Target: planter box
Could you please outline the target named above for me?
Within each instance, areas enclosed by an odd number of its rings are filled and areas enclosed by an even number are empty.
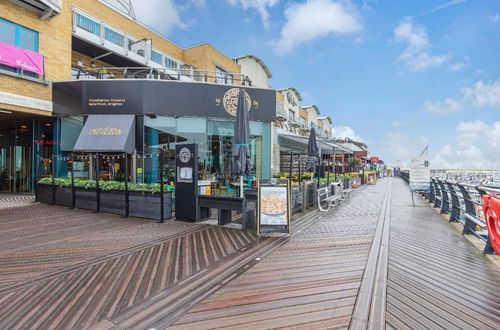
[[[103,212],[121,215],[125,215],[126,211],[125,202],[125,191],[106,191],[100,190],[100,211]]]
[[[53,195],[52,185],[41,184],[37,184],[37,201],[41,203],[52,204],[53,200]]]
[[[76,188],[76,208],[85,209],[95,211],[97,210],[96,193],[95,189],[90,189]]]
[[[129,216],[147,218],[161,220],[160,207],[160,193],[142,192],[131,191],[129,194]],[[121,215],[125,215],[125,191],[106,191],[100,190],[100,211],[103,212]],[[75,188],[76,193],[75,207],[77,208],[95,211],[97,208],[96,193],[95,189],[91,189]],[[56,186],[56,205],[72,207],[72,189],[69,187],[60,187]],[[42,184],[38,184],[37,191],[38,201],[42,203],[52,204],[52,185]],[[172,192],[164,192],[164,220],[172,218]]]
[[[70,207],[72,207],[72,192],[71,188],[67,187],[63,187],[55,186],[55,205]],[[37,189],[38,189],[37,194],[39,202],[43,203],[52,204],[53,200],[52,201],[53,195],[52,185],[38,184]]]
[[[160,220],[160,193],[142,192],[133,191],[129,193],[129,215],[132,216]],[[171,192],[164,192],[164,220],[172,218],[172,196]]]

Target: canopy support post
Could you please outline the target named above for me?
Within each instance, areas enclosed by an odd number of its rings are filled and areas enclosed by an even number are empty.
[[[96,162],[95,160],[96,182],[96,211],[94,212],[99,212],[100,210],[100,191],[99,184],[100,170],[99,157],[99,153],[97,153],[95,154]]]
[[[128,181],[129,177],[128,168],[128,155],[125,151],[124,155],[125,161],[125,167],[124,165],[125,173],[125,217],[128,217],[129,215],[129,196]]]

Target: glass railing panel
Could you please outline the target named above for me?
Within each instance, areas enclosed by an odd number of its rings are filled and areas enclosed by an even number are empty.
[[[105,40],[106,40],[115,44],[119,46],[124,47],[125,36],[107,27],[105,27],[105,34],[104,32]]]
[[[80,28],[89,32],[95,35],[99,36],[101,27],[100,23],[97,22],[87,17],[86,17],[79,13],[76,13],[76,25]]]

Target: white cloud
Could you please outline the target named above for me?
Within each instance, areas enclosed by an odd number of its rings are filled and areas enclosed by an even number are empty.
[[[161,33],[166,34],[174,27],[186,28],[187,26],[181,19],[179,7],[175,4],[173,0],[133,0],[135,14],[138,20],[157,30]]]
[[[281,30],[280,37],[275,44],[277,52],[282,53],[288,53],[300,45],[307,42],[330,35],[342,35],[360,32],[363,28],[359,14],[355,6],[348,1],[318,0],[308,0],[302,3],[292,3],[284,12],[286,21]]]
[[[491,81],[485,84],[481,81],[477,82],[472,87],[461,89],[464,96],[464,100],[476,107],[500,107],[500,78],[495,81]]]
[[[272,8],[278,4],[279,0],[227,0],[230,4],[234,6],[239,5],[245,10],[252,9],[257,11],[261,17],[263,25],[264,25],[265,29],[269,29],[269,15],[268,8]]]
[[[498,13],[489,17],[491,22],[496,23],[500,22],[500,16]]]
[[[354,130],[354,129],[349,126],[337,126],[333,128],[333,136],[337,138],[348,138],[355,141],[360,142],[364,142],[360,135],[357,134]]]
[[[452,0],[436,7],[429,11],[429,13],[441,10],[449,7],[452,6],[465,2],[469,1],[467,0]]]
[[[432,168],[485,169],[500,169],[500,160],[498,155],[500,154],[500,121],[490,124],[477,120],[469,122],[460,122],[456,127],[457,134],[455,144],[447,144],[437,151],[431,162]]]
[[[453,71],[458,71],[462,70],[466,68],[470,65],[470,58],[467,56],[465,56],[463,62],[450,63],[449,66],[450,70]]]
[[[395,127],[399,127],[397,128],[407,126],[408,124],[407,122],[399,121],[395,121],[397,120],[393,121],[392,122],[392,126]]]
[[[426,111],[436,114],[448,114],[460,111],[467,106],[479,108],[483,107],[500,108],[500,79],[496,79],[498,80],[485,82],[481,81],[476,82],[472,87],[468,87],[461,89],[461,98],[457,99],[448,98],[442,102],[436,102],[426,101],[424,104]]]
[[[392,165],[400,164],[404,166],[408,164],[410,160],[419,154],[428,145],[429,141],[427,138],[422,136],[414,138],[398,132],[399,133],[391,133],[385,134],[383,143],[381,144],[380,155],[385,162]]]
[[[426,111],[436,114],[449,114],[461,111],[463,107],[462,101],[449,98],[442,102],[434,102],[426,101],[424,104]]]
[[[440,66],[448,62],[452,56],[451,52],[440,55],[431,55],[426,51],[431,47],[425,27],[415,25],[411,17],[405,17],[394,30],[394,41],[406,44],[406,47],[402,54],[400,54],[399,59],[404,62],[412,71],[418,71],[435,66]]]

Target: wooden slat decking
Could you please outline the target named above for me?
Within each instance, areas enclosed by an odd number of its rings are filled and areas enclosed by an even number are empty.
[[[407,186],[400,182],[395,182],[393,195],[387,291],[387,325],[393,328],[404,329],[427,328],[500,329],[500,270],[438,214],[418,198],[414,198],[418,207],[411,207],[411,197]]]
[[[328,214],[295,233],[291,240],[258,264],[208,298],[176,322],[172,329],[180,328],[203,329],[218,328],[261,329],[283,327],[289,328],[306,327],[313,329],[326,328],[347,327],[351,320],[351,316],[377,224],[387,184],[381,184],[369,189],[361,188],[362,191],[356,191],[352,199],[336,211]],[[367,195],[371,196],[369,202],[364,202]]]
[[[0,211],[0,241],[2,245],[0,264],[0,329],[20,328],[83,329],[123,312],[131,307],[173,287],[185,280],[214,266],[228,261],[256,240],[255,236],[247,232],[209,226],[170,221],[164,225],[141,219],[125,219],[112,215],[99,214],[53,206],[34,204],[19,210],[5,209]]]
[[[267,237],[258,239],[250,233],[223,228],[177,222],[158,224],[150,221],[35,204],[0,208],[0,329],[50,328],[55,329],[165,329],[243,328],[247,329],[282,328],[422,329],[455,328],[500,329],[500,269],[456,231],[443,217],[416,198],[417,207],[413,207],[408,186],[398,179],[384,179],[373,185],[356,189],[351,200],[330,213],[310,212],[293,223],[293,237]]]

